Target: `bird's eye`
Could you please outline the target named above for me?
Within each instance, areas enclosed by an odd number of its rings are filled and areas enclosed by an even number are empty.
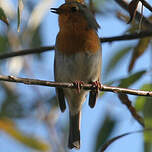
[[[78,11],[78,7],[74,6],[72,7],[71,8],[72,12],[74,12]]]

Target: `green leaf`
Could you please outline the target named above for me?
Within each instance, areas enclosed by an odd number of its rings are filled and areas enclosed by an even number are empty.
[[[21,105],[21,101],[20,103],[17,98],[18,98],[17,96],[13,95],[9,95],[3,102],[1,106],[0,114],[0,118],[6,116],[4,117],[15,118],[23,118],[25,116],[25,112],[22,103]]]
[[[127,88],[131,85],[137,81],[144,75],[146,71],[145,70],[141,70],[143,71],[140,71],[130,75],[129,77],[121,79],[120,82],[119,87],[122,87]]]
[[[146,101],[144,105],[143,112],[145,123],[146,128],[152,128],[152,100],[149,96],[149,99],[147,96]],[[151,152],[152,150],[152,132],[145,132],[144,135],[144,149],[145,147],[144,151],[149,152]]]
[[[18,22],[17,29],[18,33],[20,30],[20,26],[22,13],[24,7],[23,2],[22,0],[18,0]]]
[[[146,101],[146,97],[142,97],[138,96],[135,103],[135,107],[136,111],[142,111],[143,108]]]
[[[131,46],[127,47],[126,47],[122,49],[121,48],[118,52],[117,50],[117,53],[112,56],[110,60],[109,58],[109,62],[106,68],[105,73],[106,75],[110,73],[115,67],[116,69],[116,67],[122,60],[125,56],[132,48]]]
[[[1,99],[0,117],[1,120],[2,117],[13,118],[23,118],[28,114],[27,112],[27,108],[24,107],[22,102],[21,102],[17,92],[12,89],[11,89],[8,87],[3,83],[1,83],[1,87],[0,88],[2,92],[5,92],[5,96]]]
[[[98,151],[98,150],[101,146],[102,145],[103,145],[112,133],[112,131],[113,131],[116,124],[116,121],[111,118],[111,117],[107,115],[104,121],[104,122],[101,123],[100,128],[97,135],[96,142],[95,150],[93,151]]]
[[[33,47],[40,46],[42,43],[40,29],[40,27],[39,27],[34,31],[33,32],[31,44]]]
[[[0,34],[0,53],[1,53],[8,50],[9,45],[8,40],[8,38],[4,36],[1,36]]]
[[[0,20],[2,20],[5,24],[9,25],[8,20],[4,11],[0,6]]]
[[[128,68],[128,71],[131,71],[132,70],[137,59],[145,52],[149,45],[151,38],[147,37],[147,38],[140,39],[138,43],[134,49],[132,57]]]
[[[144,120],[146,128],[152,128],[152,111],[151,113],[152,105],[152,98],[150,97],[144,97],[140,96],[142,97],[137,97],[135,104],[135,109],[136,107],[137,111],[143,112],[142,113],[144,117]],[[144,132],[144,151],[149,152],[151,152],[152,148],[152,132]],[[147,91],[151,91],[152,89],[152,84],[145,84],[139,89],[142,90]]]
[[[135,109],[138,111],[142,111],[144,107],[144,105],[147,99],[146,100],[147,97],[138,96],[136,99],[135,104]],[[151,91],[152,89],[152,84],[144,84],[140,89],[140,90],[147,91]]]
[[[104,91],[103,91],[99,93],[99,97],[101,98],[105,93]]]
[[[50,148],[48,144],[41,140],[33,137],[34,136],[29,136],[22,133],[16,126],[14,122],[9,119],[5,118],[1,118],[0,121],[0,130],[4,131],[5,132],[12,137],[23,144],[31,148],[42,151],[45,152],[43,151],[48,151]]]

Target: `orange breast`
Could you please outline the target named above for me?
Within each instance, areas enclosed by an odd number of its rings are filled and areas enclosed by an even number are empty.
[[[93,53],[94,53],[99,50],[100,50],[100,41],[96,32],[94,29],[87,29],[79,31],[74,30],[70,31],[70,28],[69,30],[64,32],[64,30],[60,31],[58,34],[56,42],[56,47],[58,51],[63,52],[63,53],[68,55],[73,54],[78,52],[89,51]]]

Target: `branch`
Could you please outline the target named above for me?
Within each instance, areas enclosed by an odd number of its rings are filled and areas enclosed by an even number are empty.
[[[149,20],[140,13],[137,11],[135,17],[136,20],[139,21],[140,21],[140,20],[142,16],[142,23],[150,30],[151,30],[152,24]],[[126,1],[122,0],[115,0],[115,2],[119,4],[121,7],[127,11],[128,11],[128,3]]]
[[[137,39],[147,37],[151,37],[152,35],[152,30],[150,31],[142,31],[139,33],[126,34],[119,36],[112,37],[106,38],[100,38],[101,43],[108,42],[118,41],[129,40]]]
[[[45,52],[51,50],[55,49],[54,48],[54,46],[46,46],[37,48],[30,49],[20,50],[13,52],[9,52],[1,54],[0,55],[0,59],[6,59],[7,58],[19,56],[32,54]]]
[[[152,128],[144,128],[146,129],[134,131],[125,133],[112,138],[104,143],[101,147],[101,148],[100,152],[105,152],[108,147],[114,142],[119,139],[126,136],[137,133],[142,133],[146,131],[147,132],[148,131],[152,131]]]
[[[118,96],[122,104],[124,104],[130,112],[133,117],[136,121],[138,121],[139,124],[143,126],[141,127],[145,127],[144,120],[137,112],[135,108],[132,106],[132,102],[131,102],[126,94],[118,94]]]
[[[147,2],[144,0],[140,0],[141,3],[148,9],[152,12],[152,6],[149,5],[148,2]]]
[[[77,87],[72,83],[63,83],[48,81],[41,80],[35,79],[21,78],[12,76],[8,76],[0,75],[0,81],[6,81],[10,82],[23,83],[29,85],[37,85],[53,87],[57,87],[77,89]],[[117,87],[102,85],[101,84],[101,88],[98,90],[103,91],[117,93],[121,93],[134,95],[143,96],[152,96],[152,91],[144,91],[132,89],[121,88]],[[89,90],[93,90],[97,88],[95,87],[90,84],[82,84],[81,87],[81,89]]]
[[[27,55],[31,54],[35,54],[44,52],[52,50],[54,50],[54,46],[45,46],[43,47],[30,49],[20,50],[13,52],[9,52],[1,54],[0,55],[0,59],[5,59],[13,57]],[[112,42],[117,41],[130,40],[142,38],[147,37],[151,37],[152,35],[152,31],[143,31],[139,33],[128,34],[117,36],[112,37],[108,37],[100,38],[101,43]]]

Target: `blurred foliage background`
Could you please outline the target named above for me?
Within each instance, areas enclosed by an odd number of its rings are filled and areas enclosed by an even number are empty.
[[[1,82],[0,89],[0,133],[4,135],[0,138],[7,141],[7,138],[12,138],[19,145],[24,145],[25,151],[39,151],[62,152],[68,151],[67,146],[68,124],[67,120],[64,121],[64,125],[61,125],[62,121],[59,116],[59,110],[56,102],[54,89],[46,87],[32,86],[28,86],[21,84]],[[49,12],[49,10],[58,0],[17,0],[0,0],[0,53],[10,52],[20,50],[27,48],[36,48],[44,45],[46,34],[51,35],[52,33],[45,32],[45,19]],[[152,64],[151,60],[152,56],[152,48],[151,37],[150,37],[128,42],[116,42],[121,43],[119,47],[113,48],[107,53],[107,57],[103,68],[102,81],[104,84],[118,86],[128,88],[128,87],[145,90],[152,90]],[[14,75],[24,77],[35,78],[49,80],[53,79],[53,73],[50,69],[53,62],[53,51],[51,52],[43,53],[0,60],[0,74],[7,75]],[[149,30],[143,23],[141,28],[139,26],[139,21],[135,20],[129,25],[125,24],[129,19],[128,13],[127,13],[112,0],[88,0],[87,3],[91,10],[100,18],[114,18],[124,26],[125,30],[120,33],[122,34],[138,32],[139,30]],[[101,122],[98,123],[98,126],[94,126],[97,133],[93,139],[94,144],[92,148],[94,152],[99,150],[102,144],[112,137],[113,132],[118,129],[117,127],[120,122],[118,121],[116,117],[106,112]],[[147,128],[152,128],[152,98],[148,97],[131,97],[129,96],[137,112],[143,117]],[[144,144],[143,152],[152,152],[152,132],[143,132],[143,137],[141,137]],[[110,99],[106,97],[110,94],[102,92],[99,100],[106,101]],[[151,13],[146,12],[145,16],[150,23],[152,19]],[[123,64],[127,65],[125,71],[121,69]],[[111,111],[111,105],[109,104],[108,110]],[[12,151],[18,151],[17,146]],[[142,5],[139,3],[139,12]],[[145,59],[145,53],[149,57]],[[110,36],[115,36],[112,32]],[[4,151],[8,151],[6,146]],[[50,28],[54,29],[53,24]],[[120,34],[119,28],[117,33]],[[32,131],[35,126],[36,130]],[[54,45],[50,41],[50,45]],[[49,57],[52,60],[49,62]]]

